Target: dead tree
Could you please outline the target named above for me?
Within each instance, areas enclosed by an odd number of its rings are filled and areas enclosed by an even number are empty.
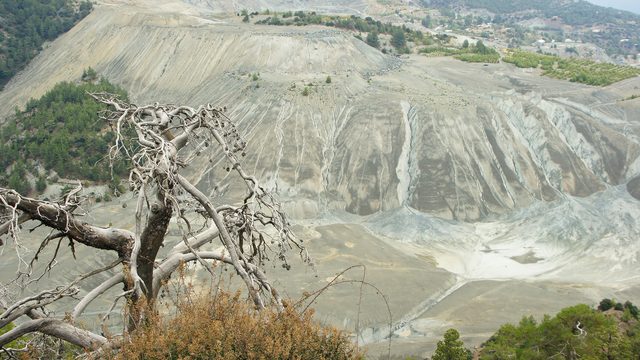
[[[133,331],[144,318],[145,309],[152,307],[164,282],[183,263],[198,262],[211,271],[211,261],[230,264],[244,283],[249,297],[259,310],[271,303],[282,309],[282,300],[261,269],[265,260],[274,255],[288,269],[287,252],[295,248],[305,261],[309,261],[303,246],[294,236],[279,204],[270,193],[260,186],[257,179],[243,171],[240,160],[245,154],[246,142],[242,140],[235,125],[223,114],[223,110],[209,105],[196,108],[158,104],[139,106],[122,102],[114,94],[91,94],[98,101],[109,107],[99,115],[100,120],[107,122],[117,138],[107,154],[111,160],[123,156],[131,162],[129,186],[137,200],[134,229],[104,228],[86,222],[78,211],[83,200],[80,186],[58,201],[47,201],[26,197],[10,189],[0,188],[0,210],[4,220],[0,225],[0,244],[5,247],[21,245],[20,226],[27,221],[35,221],[51,229],[50,235],[43,239],[35,256],[51,244],[59,243],[63,239],[95,249],[114,252],[118,260],[114,263],[81,276],[68,285],[45,291],[17,300],[8,301],[8,294],[3,294],[0,286],[0,329],[13,321],[19,326],[0,336],[0,347],[26,334],[36,332],[59,338],[89,350],[111,346],[110,339],[79,326],[76,321],[90,303],[116,285],[123,284],[124,291],[120,297],[127,298],[123,331]],[[205,148],[213,148],[221,154],[225,170],[236,173],[246,188],[246,195],[235,204],[216,204],[180,173]],[[158,251],[163,244],[172,218],[178,224],[183,240],[164,257],[158,259]],[[112,269],[119,269],[111,278],[86,293],[80,293],[79,284],[87,278]],[[65,317],[52,317],[46,309],[59,299],[78,299]],[[225,251],[201,251],[203,245],[219,239]],[[195,216],[201,217],[205,225],[199,231],[191,226]],[[4,251],[1,256],[13,256],[14,252]],[[29,276],[27,271],[18,276]]]

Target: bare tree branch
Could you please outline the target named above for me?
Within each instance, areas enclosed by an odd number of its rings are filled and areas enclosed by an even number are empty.
[[[189,241],[189,245],[194,249],[198,249],[205,244],[210,242],[219,236],[219,232],[216,227],[212,227],[192,237],[192,241]],[[174,246],[169,254],[169,256],[179,253],[184,253],[190,251],[187,245],[183,241]]]
[[[239,255],[237,250],[237,246],[232,240],[222,219],[205,195],[183,177],[178,174],[178,180],[181,186],[195,198],[196,198],[205,209],[212,220],[220,232],[220,236],[223,243],[229,252],[231,263],[234,267],[245,283],[256,306],[264,308],[265,304],[257,291],[256,285],[252,280],[244,267],[240,263]],[[247,262],[243,259],[245,263]]]
[[[0,246],[3,238],[13,239],[17,249],[22,246],[19,240],[20,225],[30,219],[52,230],[41,242],[31,262],[18,258],[31,269],[41,253],[52,240],[68,238],[72,245],[76,242],[96,249],[116,252],[119,258],[115,263],[81,276],[68,285],[29,296],[12,304],[0,296],[0,302],[6,310],[0,316],[0,327],[14,321],[20,325],[0,337],[0,346],[30,332],[39,332],[65,340],[89,350],[106,349],[113,345],[106,338],[72,325],[93,301],[118,284],[124,284],[124,291],[111,299],[112,307],[106,311],[105,320],[122,298],[126,298],[124,331],[134,331],[153,307],[160,289],[168,278],[184,263],[198,261],[213,274],[211,260],[231,265],[243,281],[256,308],[264,308],[269,299],[283,310],[283,303],[278,291],[272,286],[261,267],[274,254],[286,269],[290,268],[287,258],[289,250],[295,249],[305,262],[311,262],[302,243],[296,239],[278,201],[255,178],[244,171],[240,159],[246,155],[246,143],[231,120],[223,114],[223,110],[209,104],[196,108],[159,104],[139,106],[123,102],[111,94],[89,94],[108,108],[98,115],[114,131],[115,141],[109,150],[108,157],[111,162],[123,157],[130,162],[129,187],[137,198],[134,230],[98,227],[83,221],[79,210],[82,200],[80,184],[58,202],[39,200],[23,196],[10,189],[0,188],[0,209],[7,213],[0,220]],[[234,172],[246,190],[246,195],[233,204],[215,204],[180,172],[202,152],[209,147],[225,160],[218,164],[230,172]],[[74,297],[79,293],[78,285],[88,277],[112,269],[121,262],[122,269],[87,293],[72,306],[68,322],[50,317],[45,308],[60,299]],[[183,241],[172,248],[164,258],[158,258],[159,250],[164,244],[173,218]],[[60,241],[42,275],[53,272],[60,247]],[[202,251],[202,246],[220,238],[220,251]]]
[[[0,204],[22,211],[32,219],[36,220],[49,227],[57,230],[63,233],[70,238],[85,245],[99,249],[116,251],[119,255],[123,256],[127,254],[130,242],[133,240],[133,234],[128,231],[120,229],[98,227],[76,219],[72,212],[75,208],[76,204],[67,203],[63,205],[46,201],[25,197],[12,190],[4,188],[0,188]]]
[[[79,289],[74,287],[67,287],[65,288],[59,288],[52,290],[46,290],[18,301],[5,310],[0,316],[0,328],[4,327],[16,319],[35,309],[41,308],[62,298],[75,295],[79,292]]]
[[[106,338],[83,329],[81,329],[61,320],[50,318],[43,318],[24,322],[15,328],[0,336],[0,347],[1,347],[27,334],[34,332],[38,332],[64,340],[86,349],[96,349],[104,345],[109,341]]]
[[[125,278],[123,272],[115,275],[95,288],[83,297],[81,301],[74,307],[71,317],[74,320],[78,318],[84,311],[89,304],[98,297],[103,294],[114,286],[120,283],[124,282]]]

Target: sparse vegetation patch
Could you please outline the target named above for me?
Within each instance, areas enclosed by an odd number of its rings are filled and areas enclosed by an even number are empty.
[[[598,86],[605,86],[630,78],[640,75],[640,69],[629,66],[624,66],[607,63],[600,63],[589,60],[570,58],[572,59],[566,59],[551,55],[533,53],[520,50],[511,50],[508,55],[503,58],[503,61],[511,63],[520,68],[539,68],[543,70],[543,74],[549,77]]]
[[[452,56],[456,59],[467,62],[496,63],[500,61],[500,54],[494,49],[486,46],[482,41],[478,41],[475,45],[470,46],[467,41],[461,48],[440,46],[434,46],[422,48],[419,52],[430,56]]]

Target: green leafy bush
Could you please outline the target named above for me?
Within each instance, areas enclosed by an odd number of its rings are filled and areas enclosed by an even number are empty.
[[[431,359],[434,360],[471,360],[473,356],[470,350],[466,349],[463,342],[459,339],[460,335],[456,329],[450,329],[445,332],[443,341],[438,341],[436,350]]]
[[[510,358],[525,359],[574,358],[603,359],[628,359],[637,358],[640,353],[640,328],[637,321],[630,327],[620,327],[616,316],[607,316],[603,312],[595,310],[586,305],[582,304],[563,309],[555,317],[545,316],[539,324],[531,317],[524,317],[518,325],[505,324],[484,345],[479,359],[506,359]],[[604,307],[611,305],[607,302]]]
[[[614,307],[615,303],[612,299],[606,298],[605,298],[599,303],[598,310],[602,311],[606,311]]]
[[[479,40],[475,46],[469,46],[468,41],[466,48],[464,45],[460,48],[439,46],[432,46],[423,48],[418,52],[432,56],[452,56],[459,60],[467,62],[492,63],[498,63],[500,60],[500,54],[495,49],[487,47]]]
[[[377,33],[374,30],[373,32],[369,32],[366,38],[366,43],[371,46],[375,48],[379,48],[380,46],[379,38]]]

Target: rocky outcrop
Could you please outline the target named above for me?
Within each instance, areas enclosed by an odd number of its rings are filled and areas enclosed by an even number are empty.
[[[640,200],[640,176],[638,176],[628,182],[626,186],[627,190],[635,199]]]

